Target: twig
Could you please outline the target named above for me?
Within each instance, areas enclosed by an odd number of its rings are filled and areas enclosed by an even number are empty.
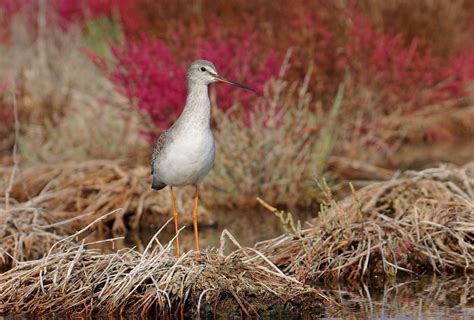
[[[19,131],[19,125],[17,108],[15,80],[13,80],[12,85],[12,101],[14,114],[15,130],[15,134],[13,150],[13,159],[14,165],[11,173],[9,182],[8,186],[5,191],[5,210],[9,210],[10,193],[13,187],[13,184],[19,161],[18,162],[17,154]]]
[[[274,213],[278,210],[277,209],[269,204],[259,197],[256,198],[257,202],[258,202],[266,209],[272,213]]]

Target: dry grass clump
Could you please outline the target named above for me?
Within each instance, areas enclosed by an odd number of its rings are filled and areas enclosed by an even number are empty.
[[[285,275],[269,262],[258,263],[244,250],[236,251],[227,256],[216,252],[203,252],[200,259],[195,260],[191,251],[177,259],[172,256],[171,243],[166,246],[152,240],[143,253],[130,249],[120,250],[116,253],[104,254],[89,248],[83,242],[79,244],[70,240],[74,235],[60,241],[52,247],[42,259],[18,263],[15,268],[0,275],[0,298],[1,304],[0,313],[65,314],[77,312],[83,314],[130,314],[174,316],[198,316],[202,314],[217,313],[253,316],[265,313],[267,310],[292,309],[299,311],[321,307],[324,297],[316,290],[302,285],[294,279]]]
[[[255,195],[265,195],[266,199],[272,202],[289,206],[309,206],[317,199],[316,184],[313,177],[318,176],[325,171],[327,161],[333,150],[337,124],[336,119],[340,111],[344,94],[342,85],[327,116],[320,102],[313,100],[308,90],[312,70],[310,66],[303,83],[291,83],[282,79],[290,66],[288,60],[292,54],[290,50],[281,68],[279,77],[270,81],[263,96],[258,101],[252,113],[239,112],[243,108],[238,103],[225,113],[219,110],[214,110],[216,126],[215,135],[218,151],[216,157],[216,164],[205,183],[211,186],[213,205],[256,206]]]
[[[259,243],[255,247],[287,273],[292,274],[303,280],[361,279],[379,275],[392,278],[399,274],[413,274],[429,273],[448,274],[457,271],[469,274],[474,271],[474,162],[462,167],[444,166],[419,172],[408,172],[390,181],[375,183],[363,188],[344,200],[336,203],[333,199],[328,206],[323,206],[319,216],[312,221],[309,227],[302,230],[295,229],[293,234],[283,235],[277,238]]]
[[[18,142],[19,142],[22,158],[26,164],[51,163],[56,163],[70,160],[81,161],[93,159],[126,159],[132,163],[146,164],[151,156],[149,146],[144,136],[140,135],[140,130],[148,125],[137,113],[127,107],[126,101],[112,91],[110,96],[117,100],[103,103],[84,94],[78,93],[70,94],[76,98],[76,103],[71,103],[63,109],[63,115],[54,121],[46,120],[41,123],[32,123],[24,128]]]
[[[14,267],[18,262],[37,259],[41,258],[46,251],[56,242],[62,238],[67,234],[68,230],[66,226],[61,224],[56,224],[53,218],[45,211],[24,203],[8,209],[3,209],[3,205],[0,205],[0,273]]]
[[[50,164],[27,168],[15,177],[10,196],[20,202],[31,200],[32,205],[40,205],[44,208],[56,219],[60,221],[72,218],[84,213],[92,213],[85,218],[70,224],[74,228],[79,228],[110,211],[117,210],[114,214],[106,217],[103,221],[102,227],[111,226],[113,235],[117,236],[126,234],[128,229],[138,229],[142,215],[152,215],[154,223],[161,224],[169,219],[171,207],[169,191],[154,192],[150,187],[150,170],[148,166],[131,166],[119,161],[101,160],[93,160],[80,162],[66,162],[55,164]],[[177,192],[177,206],[180,213],[180,223],[186,224],[191,223],[192,201],[191,190],[181,188]],[[204,207],[200,207],[200,222],[205,224],[210,222],[210,217],[208,212]],[[11,169],[0,169],[0,176],[6,177],[10,175]],[[5,185],[0,184],[0,194],[4,193]]]

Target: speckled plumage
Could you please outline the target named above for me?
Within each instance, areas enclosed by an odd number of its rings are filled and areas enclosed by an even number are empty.
[[[165,145],[167,140],[169,140],[170,133],[169,132],[171,131],[167,130],[163,132],[162,132],[158,138],[155,146],[153,149],[151,165],[151,173],[153,176],[154,172],[154,167],[153,165],[155,161],[156,161]]]

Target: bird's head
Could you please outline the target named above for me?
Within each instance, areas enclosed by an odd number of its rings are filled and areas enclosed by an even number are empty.
[[[195,60],[190,66],[187,74],[188,82],[193,82],[202,83],[206,85],[217,82],[222,82],[230,84],[238,87],[256,92],[256,90],[250,87],[230,80],[218,74],[214,65],[212,62],[205,60]]]

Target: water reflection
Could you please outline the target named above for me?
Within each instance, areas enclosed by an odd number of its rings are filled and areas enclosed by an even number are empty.
[[[412,318],[461,318],[474,319],[474,280],[464,277],[446,280],[428,277],[420,279],[411,280],[391,285],[387,284],[382,288],[375,289],[365,285],[361,285],[354,289],[343,287],[338,288],[334,293],[337,300],[343,308],[337,308],[333,306],[327,308],[322,316],[327,317],[380,318],[401,318],[405,317]]]

